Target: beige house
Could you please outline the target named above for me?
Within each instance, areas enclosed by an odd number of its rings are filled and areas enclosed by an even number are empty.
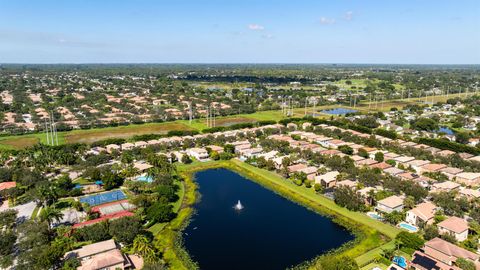
[[[462,172],[455,175],[457,183],[458,182],[464,184],[468,186],[475,186],[480,184],[480,173],[464,172]]]
[[[436,172],[447,167],[447,165],[443,164],[437,164],[431,163],[420,167],[422,173],[425,172]]]
[[[437,208],[433,203],[429,202],[425,202],[419,204],[414,208],[406,212],[406,217],[405,221],[413,225],[422,227],[424,224],[429,225],[433,223],[434,221],[434,216]]]
[[[437,224],[438,229],[440,234],[450,234],[454,236],[457,241],[461,242],[467,239],[468,235],[468,229],[469,231],[468,223],[467,221],[463,219],[458,217],[453,216]]]
[[[452,267],[458,258],[463,258],[471,261],[478,264],[479,255],[464,249],[442,239],[438,238],[435,238],[425,243],[424,249],[424,253],[430,257],[434,259]]]
[[[207,150],[202,148],[190,148],[186,150],[186,153],[190,156],[200,161],[203,161],[208,159],[209,157]]]
[[[129,257],[121,252],[121,251],[117,246],[113,239],[104,241],[84,246],[80,249],[74,250],[65,254],[65,258],[75,258],[79,260],[81,264],[76,270],[97,270],[136,269]]]
[[[459,193],[461,196],[465,196],[468,200],[472,200],[480,198],[480,191],[475,189],[464,188],[459,191]]]
[[[404,204],[403,205],[404,200],[403,198],[399,196],[393,195],[377,202],[377,206],[375,207],[377,211],[385,213],[391,213],[395,211],[400,212],[403,210]]]
[[[336,184],[336,178],[340,173],[337,171],[331,171],[321,175],[319,175],[315,177],[315,182],[316,184],[320,184],[325,188],[330,188],[335,186]]]
[[[449,181],[445,181],[445,182],[436,183],[432,185],[432,192],[448,192],[459,189],[461,185],[457,183]]]

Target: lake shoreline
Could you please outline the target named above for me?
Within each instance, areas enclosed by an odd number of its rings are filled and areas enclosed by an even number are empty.
[[[160,232],[156,237],[164,237],[168,235],[173,238],[168,249],[164,244],[163,249],[167,248],[169,252],[173,252],[172,256],[167,256],[166,261],[171,265],[175,265],[175,269],[198,269],[198,265],[192,260],[183,245],[182,232],[187,226],[194,213],[193,206],[199,197],[198,194],[198,187],[195,181],[195,173],[210,169],[224,168],[232,171],[291,201],[319,214],[328,217],[333,222],[345,228],[355,236],[354,240],[347,242],[338,248],[330,251],[326,254],[344,255],[356,258],[370,251],[374,251],[383,245],[387,244],[399,231],[392,227],[392,231],[387,234],[381,232],[372,226],[368,226],[351,217],[362,213],[351,212],[345,209],[343,212],[335,211],[338,207],[332,207],[321,202],[310,199],[303,194],[292,189],[288,189],[276,181],[280,179],[286,181],[276,174],[249,165],[237,160],[229,161],[213,161],[201,163],[199,161],[189,165],[178,165],[179,174],[184,178],[186,186],[186,194],[180,211],[178,217],[172,222],[177,226],[167,226],[168,234]],[[324,253],[309,261],[304,262],[293,269],[308,269],[314,266],[318,260]],[[276,175],[276,179],[270,179],[266,176],[267,172],[269,176]],[[327,199],[315,194],[320,200]],[[261,174],[255,170],[261,170]]]

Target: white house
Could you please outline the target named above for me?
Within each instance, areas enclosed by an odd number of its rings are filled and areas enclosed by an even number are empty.
[[[189,156],[193,157],[198,160],[200,161],[204,161],[208,159],[209,157],[207,150],[202,148],[189,148],[191,149],[187,149],[186,152]]]

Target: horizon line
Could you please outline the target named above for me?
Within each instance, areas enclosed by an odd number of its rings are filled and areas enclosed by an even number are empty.
[[[426,65],[463,66],[480,66],[480,63],[408,63],[379,63],[357,62],[350,62],[352,63],[344,62],[44,62],[0,62],[0,65],[420,65]]]

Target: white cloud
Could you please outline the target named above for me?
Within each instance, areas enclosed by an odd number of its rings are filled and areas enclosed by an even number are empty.
[[[264,26],[256,24],[249,24],[248,27],[248,29],[256,31],[261,31],[265,29]]]
[[[353,11],[347,11],[344,16],[344,19],[348,21],[352,20],[353,16]]]
[[[333,18],[321,17],[320,19],[320,23],[323,24],[327,25],[332,24],[336,23],[335,22],[335,19]]]
[[[263,33],[262,38],[268,39],[272,39],[275,37],[271,34],[264,34]]]

